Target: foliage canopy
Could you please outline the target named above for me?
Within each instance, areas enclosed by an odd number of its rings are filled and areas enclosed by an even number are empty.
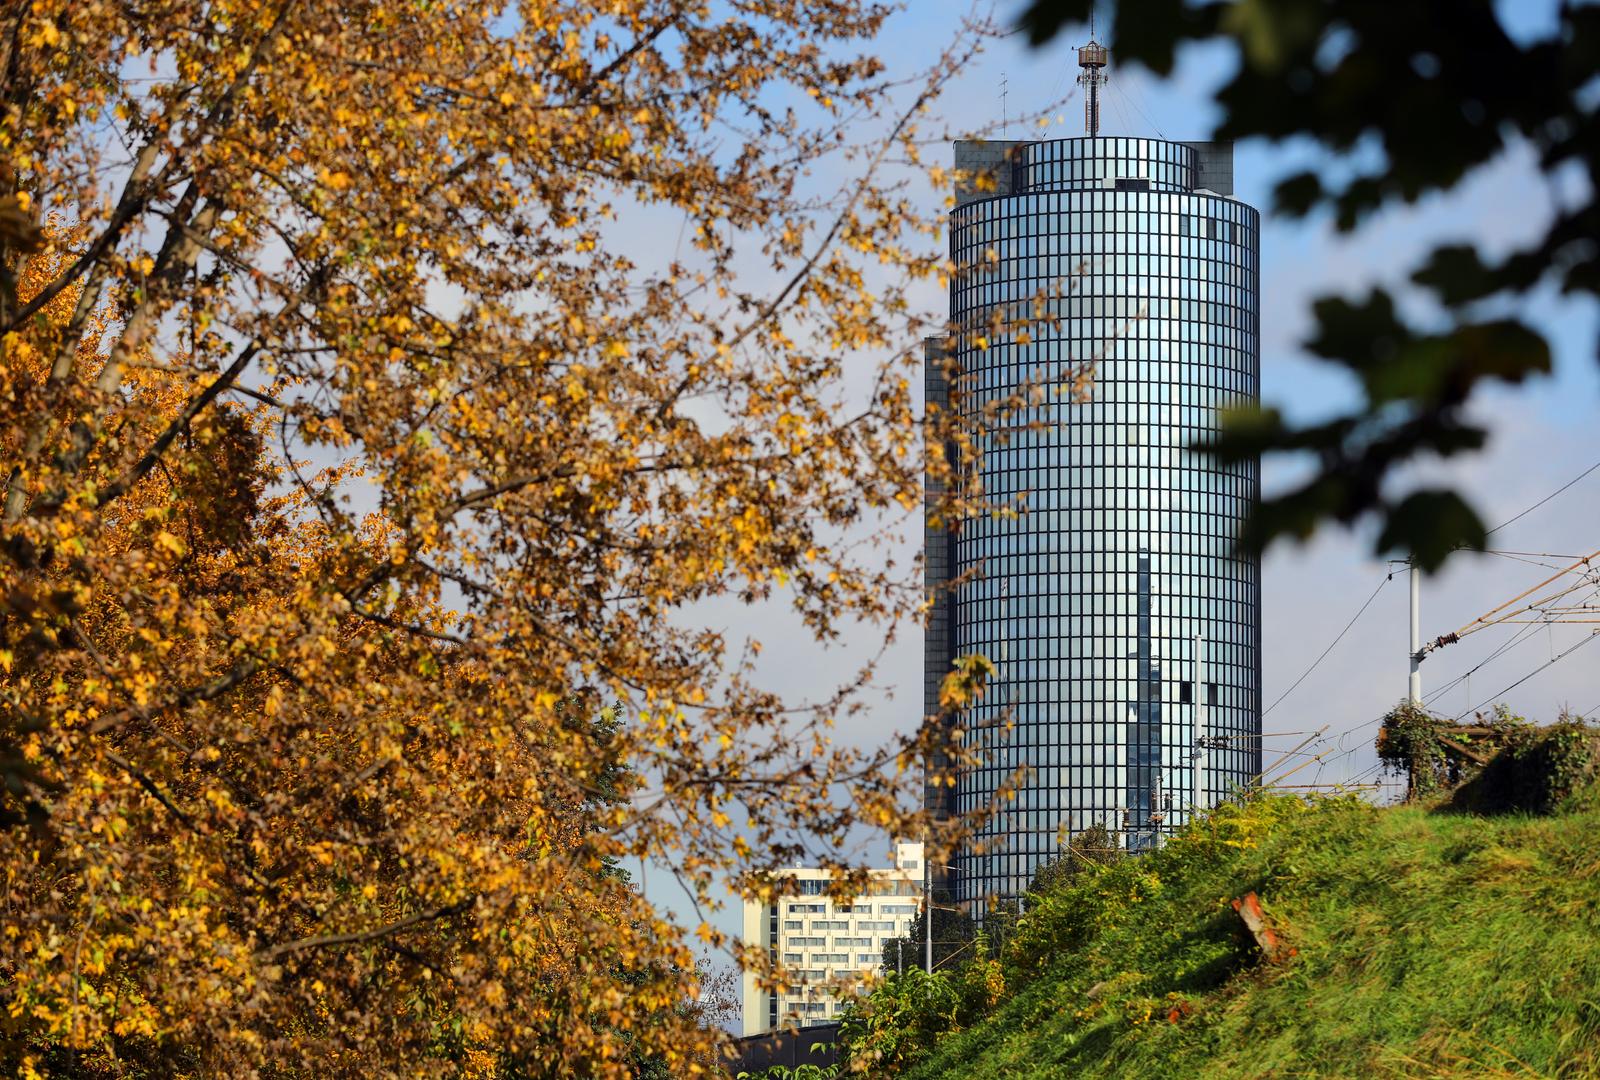
[[[692,605],[714,595],[786,596],[819,638],[855,618],[891,625],[921,609],[921,591],[836,539],[864,514],[921,506],[922,435],[914,409],[910,285],[945,271],[931,229],[882,168],[917,156],[916,116],[972,45],[960,42],[900,99],[862,46],[881,27],[885,8],[846,0],[709,5],[681,0],[384,3],[44,0],[15,9],[0,45],[0,346],[4,499],[0,525],[0,864],[4,864],[0,1068],[26,1075],[625,1075],[644,1057],[681,1076],[707,1072],[716,1037],[678,1007],[695,988],[685,936],[611,869],[624,856],[669,863],[703,902],[721,873],[766,896],[799,831],[834,845],[859,823],[912,833],[904,773],[923,746],[854,751],[829,739],[852,685],[799,709],[754,684],[750,648],[698,620]],[[805,191],[799,165],[844,156],[859,179],[834,199]],[[625,213],[683,235],[675,254],[621,229]],[[883,356],[863,393],[846,393],[845,357]],[[593,723],[600,702],[623,701],[625,722]],[[881,135],[863,146],[841,138],[846,119]]]

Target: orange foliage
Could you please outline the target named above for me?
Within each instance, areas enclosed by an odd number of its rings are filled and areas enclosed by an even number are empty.
[[[739,654],[692,610],[709,595],[786,596],[820,637],[850,618],[893,622],[921,610],[922,590],[832,542],[866,514],[922,505],[911,284],[947,272],[926,219],[875,169],[893,154],[916,157],[916,113],[955,65],[943,58],[837,201],[798,191],[797,164],[862,149],[838,139],[840,117],[882,112],[876,60],[840,58],[877,30],[883,12],[851,0],[709,6],[681,0],[361,3],[36,0],[8,26],[0,179],[0,450],[5,460],[0,556],[0,1065],[21,1075],[627,1075],[646,1057],[678,1076],[705,1073],[719,1041],[684,1005],[695,989],[687,938],[608,867],[623,855],[673,864],[703,900],[727,876],[754,893],[773,888],[764,871],[794,858],[793,828],[835,845],[859,824],[916,831],[908,781],[930,735],[865,752],[832,743],[847,692],[797,713],[753,687]],[[648,209],[683,225],[684,250],[644,267],[615,222]],[[882,352],[869,402],[843,409],[844,356]],[[766,258],[754,285],[735,272],[735,248]],[[626,703],[616,730],[593,721],[600,700]]]

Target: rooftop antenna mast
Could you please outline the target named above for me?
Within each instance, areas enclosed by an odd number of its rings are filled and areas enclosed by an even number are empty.
[[[1008,76],[1003,72],[1001,89],[1002,107],[1003,139],[1009,139],[1008,102]]]
[[[1095,40],[1094,12],[1091,8],[1090,42],[1078,48],[1078,62],[1082,71],[1076,81],[1086,89],[1085,108],[1086,133],[1091,137],[1098,137],[1100,122],[1100,89],[1106,82],[1105,68],[1108,62],[1108,49]]]

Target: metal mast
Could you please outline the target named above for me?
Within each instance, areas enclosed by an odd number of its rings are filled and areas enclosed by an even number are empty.
[[[1105,68],[1108,62],[1108,50],[1094,39],[1094,25],[1091,13],[1091,41],[1086,45],[1078,48],[1078,61],[1082,71],[1076,81],[1085,88],[1085,116],[1087,133],[1091,137],[1097,137],[1100,124],[1100,87],[1104,85],[1106,80]]]
[[[1422,646],[1420,632],[1420,572],[1414,555],[1409,561],[1410,591],[1409,613],[1410,617],[1410,660],[1408,698],[1412,705],[1420,708],[1422,704],[1422,687],[1420,666],[1425,654]]]
[[[1208,747],[1202,694],[1204,685],[1204,636],[1198,633],[1194,639],[1193,684],[1193,748],[1191,752],[1192,768],[1191,775],[1192,787],[1188,820],[1194,822],[1205,808],[1203,801],[1205,797],[1204,780],[1207,763],[1206,751]]]

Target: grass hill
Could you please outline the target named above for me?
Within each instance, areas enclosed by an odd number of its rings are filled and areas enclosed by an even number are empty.
[[[997,964],[1006,984],[985,1013],[943,1037],[902,1075],[922,1080],[1023,1080],[1027,1078],[1366,1077],[1600,1077],[1600,813],[1592,785],[1549,813],[1479,815],[1443,807],[1376,808],[1352,797],[1315,801],[1268,794],[1239,807],[1229,805],[1153,854],[1085,873],[1041,898],[1010,934]],[[1254,891],[1281,946],[1279,959],[1268,959],[1230,902]]]

